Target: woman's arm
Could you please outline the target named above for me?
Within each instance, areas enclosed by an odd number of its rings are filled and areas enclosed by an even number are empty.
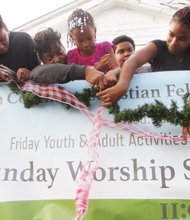
[[[116,102],[127,92],[132,78],[137,69],[138,68],[148,62],[156,56],[157,52],[157,48],[155,44],[150,42],[147,46],[131,55],[125,62],[122,67],[121,70],[119,78],[118,83],[114,86],[98,93],[97,92],[97,96],[102,100],[102,105],[104,106],[108,106]]]

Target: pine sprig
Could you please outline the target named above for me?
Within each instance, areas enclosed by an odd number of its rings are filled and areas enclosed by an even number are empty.
[[[25,108],[29,108],[33,106],[33,105],[37,105],[43,102],[47,102],[48,101],[44,98],[40,98],[40,97],[36,95],[31,92],[23,91],[19,89],[15,83],[10,83],[9,86],[12,91],[16,92],[22,96],[20,97],[22,97]]]
[[[82,93],[77,92],[76,91],[74,95],[78,98],[78,100],[82,102],[88,107],[90,107],[90,102],[91,100],[96,98],[97,89],[96,89],[92,87],[93,88],[84,88],[82,91]]]
[[[45,99],[43,99],[37,96],[30,92],[24,91],[23,91],[21,95],[22,96],[25,108],[29,108],[33,106],[33,105],[37,105],[45,101]]]
[[[44,102],[47,102],[47,99],[43,98],[40,98],[40,97],[36,95],[31,92],[23,91],[19,89],[15,83],[12,83],[8,85],[12,91],[16,91],[17,93],[21,94],[21,95],[23,99],[24,106],[27,108],[31,108],[32,106],[37,105]],[[90,106],[90,102],[91,100],[96,98],[97,89],[93,88],[85,88],[81,93],[77,92],[74,94],[78,99],[79,101],[83,103],[87,106],[89,107]],[[70,109],[71,107],[70,105],[66,104],[64,104],[64,106],[66,109]]]

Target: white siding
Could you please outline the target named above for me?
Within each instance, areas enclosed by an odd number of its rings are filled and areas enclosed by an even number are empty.
[[[90,12],[94,17],[97,28],[97,41],[101,41],[106,40],[111,41],[115,37],[124,34],[131,36],[135,41],[138,48],[150,41],[156,39],[165,39],[167,34],[169,22],[171,15],[175,11],[170,7],[166,7],[160,3],[164,1],[158,0],[151,1],[149,0],[117,0],[77,0],[64,7],[62,7],[56,10],[30,22],[19,27],[14,30],[25,31],[33,35],[42,28],[52,27],[55,30],[59,31],[62,35],[62,41],[66,48],[67,44],[67,19],[70,14],[77,8],[82,8]]]

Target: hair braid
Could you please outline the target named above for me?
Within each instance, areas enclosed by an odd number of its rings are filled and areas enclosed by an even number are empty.
[[[178,20],[176,21],[180,22],[189,28],[190,26],[190,6],[187,6],[179,10],[174,14],[172,18],[174,20]]]
[[[67,41],[68,46],[69,46],[69,42],[73,43],[72,42],[72,41],[69,35],[69,34],[72,30],[76,28],[80,28],[80,32],[83,32],[84,30],[84,26],[89,25],[93,27],[95,27],[95,23],[93,18],[91,14],[88,12],[82,9],[77,9],[72,12],[72,13],[69,17],[67,22],[68,26],[68,30]]]

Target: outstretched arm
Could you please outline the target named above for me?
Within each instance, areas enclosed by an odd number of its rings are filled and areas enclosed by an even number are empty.
[[[105,75],[101,72],[90,67],[73,64],[69,65],[65,64],[61,64],[57,63],[58,64],[49,64],[41,65],[36,67],[30,72],[29,76],[29,80],[31,80],[40,83],[45,83],[49,84],[54,83],[66,83],[75,80],[84,80],[86,79],[90,84],[95,85],[101,89],[105,89],[107,86],[107,81]]]
[[[97,96],[102,100],[102,105],[104,106],[108,106],[118,101],[128,90],[130,83],[131,80],[138,67],[142,66],[143,65],[147,62],[154,58],[157,52],[157,49],[155,44],[150,42],[147,46],[131,55],[125,62],[122,67],[119,78],[118,83],[114,86],[98,93],[97,92]]]
[[[114,52],[112,48],[111,49],[109,52],[110,53],[105,54],[95,66],[96,69],[100,71],[107,72],[110,70],[112,70],[118,67],[119,67],[119,63],[118,63],[114,54]]]
[[[38,83],[45,83],[49,84],[54,83],[66,83],[73,80],[81,79],[85,79],[84,71],[85,67],[86,66],[80,66],[73,64],[74,65],[70,65],[55,63],[57,64],[48,64],[40,65],[36,67],[31,71],[29,75],[29,79]]]

